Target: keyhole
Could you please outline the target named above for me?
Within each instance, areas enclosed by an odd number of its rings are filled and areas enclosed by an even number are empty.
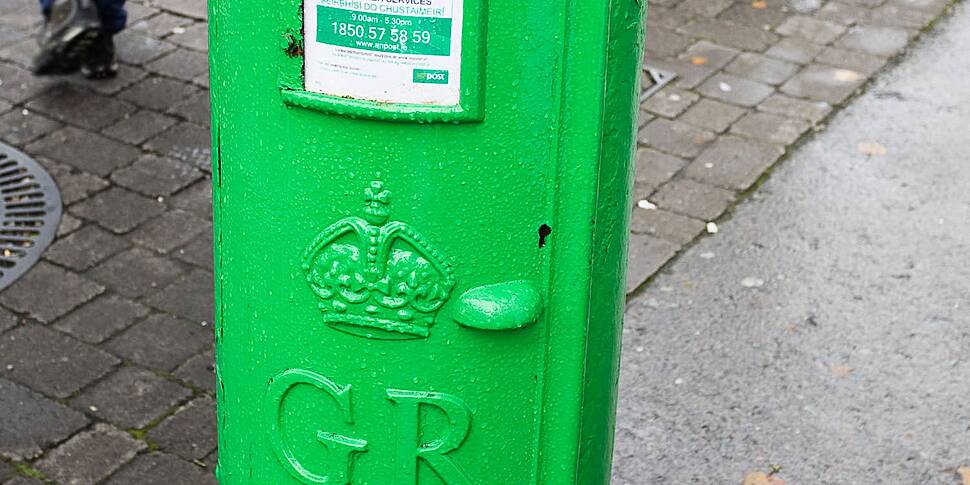
[[[546,224],[542,224],[539,228],[538,232],[539,234],[539,240],[538,245],[540,249],[546,245],[546,238],[550,235],[552,231],[551,227]]]

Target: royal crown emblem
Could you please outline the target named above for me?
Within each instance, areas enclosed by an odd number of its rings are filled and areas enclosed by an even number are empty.
[[[336,329],[368,338],[389,339],[423,338],[428,336],[440,309],[448,299],[455,285],[452,269],[440,254],[408,224],[389,220],[390,193],[380,181],[374,181],[365,190],[364,218],[351,216],[332,224],[319,234],[304,253],[303,269],[311,289],[322,300],[319,305],[325,322]]]

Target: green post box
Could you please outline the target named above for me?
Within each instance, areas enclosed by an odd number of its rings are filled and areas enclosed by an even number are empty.
[[[624,284],[627,228],[645,0],[211,0],[210,4],[213,159],[220,476],[221,485],[355,484],[386,485],[593,485],[609,483]]]

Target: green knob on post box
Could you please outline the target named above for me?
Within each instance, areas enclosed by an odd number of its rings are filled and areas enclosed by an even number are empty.
[[[483,330],[512,330],[524,328],[535,323],[542,313],[542,298],[534,284],[525,280],[520,280],[478,287],[468,290],[460,297],[453,317],[456,322],[465,327]]]

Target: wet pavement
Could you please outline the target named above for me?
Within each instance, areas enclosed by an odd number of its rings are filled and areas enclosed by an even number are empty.
[[[970,10],[965,5],[861,98],[832,120],[828,129],[803,146],[721,224],[719,233],[704,238],[664,271],[630,302],[625,329],[615,467],[616,484],[735,484],[752,471],[771,473],[790,484],[950,484],[961,484],[956,468],[970,463],[970,194],[970,83]]]

